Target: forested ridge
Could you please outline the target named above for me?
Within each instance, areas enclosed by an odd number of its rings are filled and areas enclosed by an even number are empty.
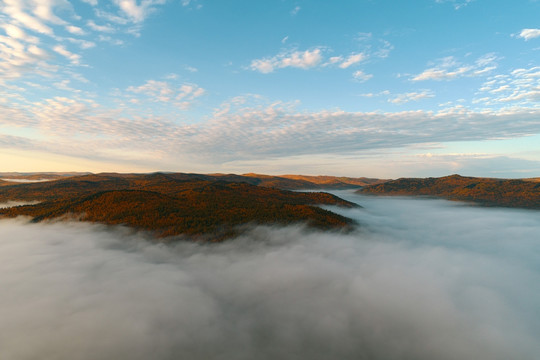
[[[352,224],[352,220],[312,205],[335,205],[351,207],[356,205],[328,193],[312,192],[295,192],[237,182],[230,182],[218,180],[202,180],[189,175],[156,173],[140,175],[134,174],[93,174],[39,183],[27,183],[0,187],[0,202],[11,200],[42,201],[38,204],[0,209],[0,216],[11,217],[22,215],[31,216],[36,222],[64,217],[113,225],[122,224],[152,232],[160,238],[184,234],[193,237],[219,240],[236,234],[240,226],[246,224],[284,224],[303,223],[321,229],[348,229]]]
[[[418,195],[442,197],[452,200],[470,201],[487,206],[498,206],[540,209],[540,182],[530,179],[504,179],[486,178],[466,177],[458,175],[436,178],[404,178],[364,187],[357,192],[364,194],[387,195]]]

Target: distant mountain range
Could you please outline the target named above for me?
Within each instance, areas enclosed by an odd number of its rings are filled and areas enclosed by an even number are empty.
[[[540,179],[536,178],[516,180],[487,178],[465,177],[458,175],[436,178],[405,178],[367,186],[357,191],[357,193],[379,195],[417,195],[440,197],[452,200],[468,201],[487,206],[498,206],[540,209]]]
[[[361,177],[359,178],[345,177],[323,176],[287,175],[280,175],[276,176],[250,173],[242,175],[230,174],[203,174],[181,173],[162,173],[178,179],[238,182],[242,182],[257,186],[272,187],[291,190],[312,189],[339,189],[356,188],[362,186],[384,182],[385,180]],[[46,173],[34,173],[0,172],[0,186],[5,185],[11,185],[11,181],[16,182],[23,180],[37,181],[46,180],[56,180],[74,176],[91,175],[91,173],[56,173],[52,172]],[[125,174],[103,173],[99,175],[126,176]]]
[[[281,224],[306,223],[311,226],[322,229],[349,229],[353,223],[350,219],[312,205],[334,205],[350,207],[358,206],[328,193],[312,192],[293,192],[273,187],[276,183],[289,188],[301,188],[308,183],[304,180],[297,180],[275,177],[263,177],[215,174],[211,175],[172,173],[138,174],[113,174],[106,173],[67,177],[63,176],[53,181],[11,184],[0,187],[0,202],[15,201],[41,201],[37,204],[0,209],[0,216],[11,217],[22,215],[31,216],[35,222],[46,220],[64,218],[111,224],[122,224],[152,232],[160,238],[184,234],[194,238],[218,240],[237,234],[242,224]]]
[[[0,172],[0,179],[5,179],[4,182],[11,180],[31,180],[35,181],[46,180],[54,180],[62,178],[69,177],[85,175],[92,174],[88,172],[26,172],[28,173],[20,172]]]

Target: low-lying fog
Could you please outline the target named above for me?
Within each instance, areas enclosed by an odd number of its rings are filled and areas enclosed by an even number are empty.
[[[25,205],[32,205],[37,204],[40,202],[38,201],[8,201],[6,202],[0,202],[0,209],[18,206]]]
[[[474,207],[438,200],[361,197],[344,191],[337,194],[360,203],[365,209],[338,210],[343,214],[357,219],[362,226],[358,232],[347,235],[311,232],[298,227],[276,228],[260,227],[240,238],[217,245],[178,244],[174,246],[150,244],[144,238],[125,229],[78,223],[30,224],[22,220],[0,220],[0,358],[8,360],[147,359],[438,359],[538,359],[540,346],[540,212]]]

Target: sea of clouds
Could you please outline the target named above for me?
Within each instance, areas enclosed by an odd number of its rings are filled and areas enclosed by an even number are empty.
[[[302,227],[258,227],[237,238],[220,244],[198,244],[183,242],[172,245],[151,243],[145,235],[123,228],[72,222],[33,224],[26,219],[0,220],[0,358],[5,360],[170,359],[441,359],[536,359],[540,351],[540,211],[477,207],[440,200],[401,198],[362,197],[348,192],[335,193],[365,206],[361,209],[331,209],[358,220],[359,230],[349,234],[313,232]]]

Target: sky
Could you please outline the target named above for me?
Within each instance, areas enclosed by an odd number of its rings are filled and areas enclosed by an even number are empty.
[[[410,1],[232,0],[226,1],[196,0],[0,0],[0,171],[87,171],[148,172],[152,171],[261,173],[276,174],[294,173],[393,178],[408,176],[442,176],[455,173],[463,175],[516,178],[540,176],[540,0],[414,0]]]

